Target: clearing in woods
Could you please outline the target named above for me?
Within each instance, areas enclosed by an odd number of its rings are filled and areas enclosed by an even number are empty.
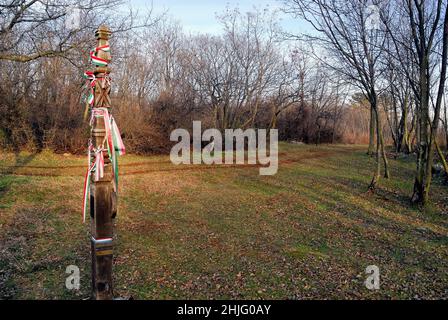
[[[408,203],[412,189],[415,163],[414,157],[390,160],[392,180],[382,179],[377,194],[373,195],[365,192],[370,181],[374,160],[365,155],[365,146],[301,146],[283,143],[280,147],[279,172],[274,176],[260,176],[255,166],[173,166],[167,156],[148,157],[126,156],[120,159],[120,194],[114,269],[115,296],[132,296],[137,299],[212,298],[250,299],[265,298],[281,299],[316,298],[448,298],[448,188],[435,178],[432,190],[433,203],[422,212]],[[35,155],[27,153],[0,155],[0,298],[65,299],[89,298],[90,293],[90,259],[89,224],[81,224],[82,189],[86,157],[56,155],[46,151]],[[65,268],[75,264],[81,268],[81,290],[76,292],[65,289]],[[365,289],[365,270],[370,264],[380,267],[381,287],[377,292]]]

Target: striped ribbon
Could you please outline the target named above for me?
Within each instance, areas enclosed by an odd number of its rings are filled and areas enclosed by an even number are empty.
[[[96,154],[95,159],[95,173],[94,177],[95,181],[98,181],[104,177],[104,157],[103,148],[99,148],[95,153]]]
[[[107,108],[94,108],[91,115],[90,124],[92,127],[96,118],[102,118],[105,125],[105,137],[101,146],[97,149],[94,148],[91,142],[89,142],[88,154],[89,168],[86,174],[84,186],[83,209],[83,222],[85,222],[86,213],[88,204],[89,192],[92,172],[93,172],[95,181],[98,181],[104,177],[104,151],[107,150],[109,158],[112,164],[114,180],[114,191],[118,192],[118,162],[117,155],[123,155],[126,153],[119,129],[114,118],[109,113]],[[91,154],[93,151],[95,155],[95,159],[92,164]],[[105,144],[107,148],[103,148]]]
[[[93,106],[94,102],[94,90],[96,83],[97,80],[95,75],[94,72],[90,71],[85,71],[83,77],[89,81],[88,87],[89,85],[90,89],[90,92],[87,102],[89,106]]]
[[[121,134],[114,118],[111,115],[111,121],[112,135],[114,143],[113,143],[115,147],[115,151],[117,151],[120,156],[125,154],[126,153],[124,144],[123,143],[121,136]]]
[[[89,141],[88,152],[88,169],[85,176],[83,195],[83,223],[86,219],[86,214],[88,206],[91,180],[92,174],[95,181],[98,181],[104,177],[104,152],[107,151],[110,160],[112,164],[114,179],[114,191],[118,192],[118,162],[117,155],[123,155],[126,153],[119,129],[112,115],[110,115],[107,108],[92,108],[90,123],[92,127],[96,118],[102,118],[105,125],[105,136],[104,140],[99,148],[95,149],[91,141]],[[110,61],[97,56],[99,51],[110,52],[110,45],[96,47],[96,48],[90,51],[90,62],[97,67],[103,67],[108,65]],[[98,79],[93,71],[85,71],[83,77],[89,81],[90,93],[88,99],[88,106],[93,107],[95,95],[95,86]],[[101,80],[109,81],[107,75]],[[94,159],[92,162],[92,152],[94,155]]]
[[[110,60],[106,60],[98,57],[97,55],[99,51],[108,52],[110,52],[110,46],[108,45],[103,45],[105,46],[101,46],[97,47],[90,51],[90,62],[94,65],[98,67],[103,67],[108,65]],[[87,71],[83,73],[83,77],[89,81],[90,91],[90,93],[87,99],[87,101],[88,105],[92,107],[94,103],[94,90],[96,83],[97,79],[93,71]]]
[[[109,64],[109,60],[106,60],[98,57],[97,55],[99,51],[110,52],[110,49],[109,45],[105,45],[103,46],[97,47],[94,49],[90,51],[90,57],[92,64],[93,64],[99,67],[103,67],[108,65]]]
[[[90,140],[88,150],[88,169],[86,173],[85,178],[83,193],[83,210],[82,215],[83,219],[83,223],[85,223],[86,218],[86,214],[88,205],[88,201],[90,192],[90,186],[91,180],[90,178],[91,174],[95,169],[96,161],[92,163],[91,162],[91,152],[94,151],[93,145],[92,145]]]

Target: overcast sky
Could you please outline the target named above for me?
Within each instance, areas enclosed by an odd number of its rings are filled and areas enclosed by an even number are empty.
[[[238,7],[241,12],[251,11],[255,7],[272,10],[278,10],[282,5],[281,1],[275,0],[229,0],[225,1],[211,0],[152,0],[154,11],[157,13],[163,12],[167,10],[169,14],[181,23],[185,31],[195,33],[211,33],[216,34],[221,32],[222,28],[216,19],[216,13],[222,13],[228,5],[232,8]],[[281,21],[281,25],[285,30],[298,33],[304,31],[310,31],[310,27],[302,21],[299,21],[283,14],[280,14]],[[151,0],[129,0],[133,7],[141,9],[150,6]]]

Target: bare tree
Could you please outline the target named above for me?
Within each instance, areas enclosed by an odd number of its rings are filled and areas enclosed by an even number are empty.
[[[409,154],[412,150],[410,139],[411,131],[409,127],[409,121],[412,110],[412,105],[411,88],[405,74],[409,70],[403,71],[402,67],[410,69],[412,64],[408,63],[404,64],[397,64],[395,59],[388,55],[387,54],[384,66],[385,70],[385,80],[388,85],[382,99],[383,104],[394,144],[395,151],[399,153],[403,151]]]
[[[291,0],[285,2],[285,12],[302,18],[309,22],[317,32],[317,35],[311,34],[302,36],[320,45],[332,59],[320,59],[325,63],[344,76],[355,86],[361,89],[368,100],[372,111],[372,120],[375,116],[377,145],[377,165],[369,189],[374,191],[381,174],[381,158],[384,164],[386,178],[390,177],[383,138],[381,116],[378,105],[378,94],[381,77],[379,63],[385,41],[384,33],[376,29],[379,26],[373,26],[369,29],[367,23],[370,18],[367,11],[369,2],[365,0],[346,0],[342,1],[332,0]],[[380,1],[374,1],[376,5],[380,6]],[[298,35],[290,35],[295,39]]]
[[[0,0],[0,60],[6,60],[20,62],[28,62],[43,57],[66,56],[75,49],[85,49],[90,42],[88,37],[98,25],[105,24],[109,25],[115,33],[127,31],[139,26],[146,26],[153,23],[151,14],[146,15],[144,19],[139,19],[134,11],[130,10],[126,13],[122,10],[123,0]],[[79,12],[79,25],[68,28],[66,21],[69,8],[76,8]]]
[[[394,43],[394,51],[390,53],[402,63],[403,53],[409,52],[411,56],[411,61],[415,67],[414,70],[405,73],[410,84],[415,97],[418,129],[417,140],[417,167],[412,202],[423,204],[428,202],[432,176],[432,168],[434,153],[434,144],[439,125],[445,86],[447,68],[448,46],[448,9],[446,1],[439,0],[432,1],[403,0],[395,4],[391,4],[389,9],[390,15],[383,15],[384,24],[387,28],[388,34]],[[435,102],[431,99],[435,96]],[[433,107],[431,111],[431,101]]]
[[[227,11],[218,17],[224,26],[224,32],[222,36],[216,36],[204,35],[193,37],[190,42],[190,53],[192,70],[195,75],[193,87],[197,88],[202,102],[209,105],[214,115],[215,127],[222,129],[237,127],[244,128],[253,127],[263,100],[272,95],[278,88],[279,73],[283,72],[283,57],[276,48],[276,41],[279,34],[273,17],[264,12],[257,11],[244,14],[235,9]]]

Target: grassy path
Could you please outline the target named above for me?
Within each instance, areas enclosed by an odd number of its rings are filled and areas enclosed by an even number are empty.
[[[167,157],[124,156],[120,161],[122,175],[117,224],[117,247],[114,269],[116,294],[144,299],[183,298],[281,299],[314,298],[448,298],[448,188],[436,180],[432,189],[433,205],[422,211],[409,205],[409,196],[412,190],[414,159],[391,160],[391,181],[382,180],[377,195],[365,194],[375,161],[367,157],[363,148],[347,146],[314,147],[282,144],[280,150],[280,168],[276,176],[259,176],[257,167],[251,166],[214,168],[189,166],[177,167],[170,164]],[[89,255],[88,226],[80,224],[82,177],[86,160],[82,157],[56,155],[46,152],[38,155],[24,154],[0,154],[0,298],[80,299],[89,297]],[[65,268],[73,263],[81,268],[81,290],[76,293],[65,290]],[[381,290],[369,291],[364,287],[365,267],[377,264],[381,273]]]

